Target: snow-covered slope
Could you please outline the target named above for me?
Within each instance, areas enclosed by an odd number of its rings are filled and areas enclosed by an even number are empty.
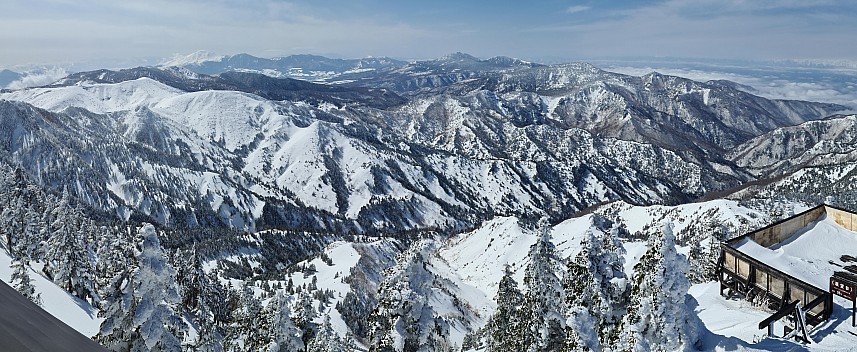
[[[54,148],[81,153],[80,158],[98,160],[89,166],[110,179],[89,179],[71,190],[95,206],[127,217],[131,211],[143,213],[158,222],[188,225],[211,223],[213,218],[237,228],[254,229],[261,217],[269,220],[263,226],[292,226],[299,222],[323,223],[323,218],[342,217],[358,223],[365,229],[461,228],[492,214],[522,214],[542,211],[557,217],[607,200],[622,199],[636,203],[677,202],[740,183],[749,177],[740,170],[695,156],[678,153],[652,144],[601,138],[581,129],[560,129],[549,124],[518,125],[514,120],[524,112],[498,105],[498,96],[484,92],[472,96],[424,98],[388,112],[367,107],[352,109],[300,101],[272,101],[253,94],[223,90],[187,92],[176,88],[210,84],[216,77],[179,76],[179,72],[149,70],[82,75],[72,84],[3,93],[2,99],[23,101],[54,112],[50,119],[64,122],[56,126],[48,124],[32,137],[26,148],[14,150],[15,160],[52,159],[51,155],[34,156]],[[129,176],[137,172],[126,168],[119,158],[138,161],[156,195],[140,195]],[[286,219],[282,209],[306,208],[300,220]],[[42,119],[43,113],[19,108],[21,120]],[[49,187],[61,188],[64,180],[33,177]],[[31,175],[45,174],[39,163],[23,165]],[[69,148],[69,142],[105,139],[109,141]],[[155,151],[144,153],[124,143],[131,140]],[[63,138],[40,139],[36,136],[54,134],[54,129],[62,129]],[[200,214],[196,204],[207,204],[208,214]],[[394,206],[405,210],[395,214],[384,210]],[[102,152],[104,143],[120,146]],[[78,168],[77,164],[63,162],[62,168]],[[82,129],[64,127],[72,125],[89,126]]]
[[[200,50],[186,55],[176,54],[170,58],[162,60],[159,64],[161,66],[180,66],[199,65],[206,62],[213,61],[218,61],[224,59],[225,56],[216,54],[205,50]]]
[[[272,281],[270,285],[285,285],[288,280],[297,286],[317,285],[321,291],[331,291],[331,300],[312,303],[328,314],[338,334],[368,337],[366,328],[349,322],[358,306],[408,298],[411,303],[426,300],[432,306],[423,311],[435,317],[459,317],[449,321],[467,322],[450,329],[445,337],[459,346],[466,335],[477,332],[497,310],[497,288],[507,266],[512,272],[516,282],[524,282],[524,270],[531,262],[530,247],[540,239],[532,221],[509,217],[498,217],[484,223],[478,228],[443,241],[414,242],[410,249],[403,250],[400,243],[384,240],[359,243],[336,242],[328,246],[322,255],[296,265],[300,269],[312,265],[316,269],[308,273],[299,270],[280,281]],[[624,258],[629,281],[634,279],[634,267],[647,249],[644,239],[668,224],[683,241],[678,252],[687,253],[693,241],[703,243],[704,253],[710,253],[709,238],[731,237],[767,223],[784,214],[766,214],[731,201],[719,200],[671,207],[663,206],[642,207],[619,203],[599,207],[593,214],[569,219],[552,227],[551,236],[559,258],[573,258],[581,251],[581,242],[591,234],[598,238],[608,233],[620,236],[627,251]],[[702,283],[689,290],[697,305],[690,307],[705,323],[701,348],[705,350],[759,350],[800,349],[799,344],[790,341],[763,339],[764,331],[756,329],[756,324],[771,314],[762,308],[721,297],[717,291],[718,283]],[[844,327],[836,333],[819,330],[811,335],[819,343],[810,350],[828,351],[855,341],[845,336]],[[392,295],[386,285],[393,284],[403,296]],[[421,292],[419,286],[433,284],[433,293]],[[407,307],[395,314],[414,314]],[[425,327],[410,326],[415,331],[424,331]],[[557,276],[562,277],[564,269],[557,268]]]
[[[793,172],[803,167],[833,165],[857,161],[857,114],[847,116],[839,116],[821,121],[813,121],[794,126],[781,128],[755,138],[743,144],[730,153],[728,157],[737,164],[748,169],[755,174],[763,176],[775,176]]]

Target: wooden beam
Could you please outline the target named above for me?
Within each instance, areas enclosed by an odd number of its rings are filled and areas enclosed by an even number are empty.
[[[778,311],[759,323],[759,329],[764,329],[772,323],[786,316],[794,313],[795,306],[800,302],[796,300],[791,303],[787,304]]]

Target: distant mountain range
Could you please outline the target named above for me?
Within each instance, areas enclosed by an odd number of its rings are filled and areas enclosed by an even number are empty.
[[[542,213],[558,219],[596,204],[619,199],[636,204],[679,203],[746,183],[761,176],[726,155],[755,137],[773,130],[823,118],[845,108],[834,104],[763,99],[720,82],[704,83],[654,73],[638,78],[604,71],[587,64],[542,65],[504,57],[483,60],[458,52],[440,59],[408,63],[384,58],[344,60],[301,55],[275,59],[238,55],[176,67],[101,70],[74,74],[49,86],[4,93],[0,105],[5,117],[4,160],[21,167],[44,187],[59,190],[65,187],[95,207],[124,217],[139,216],[174,226],[227,226],[241,229],[280,228],[337,229],[349,232],[466,228],[497,215],[535,216]],[[305,72],[326,72],[321,84],[254,73],[271,68],[285,74],[298,67]]]
[[[345,73],[362,71],[401,66],[407,62],[384,57],[356,59],[335,59],[314,55],[293,55],[268,59],[244,54],[225,56],[219,56],[204,52],[197,52],[184,57],[176,57],[162,62],[158,67],[167,67],[178,66],[187,68],[197,73],[213,75],[231,71],[238,71],[259,73],[279,78],[284,77],[299,78],[309,80],[320,80]]]

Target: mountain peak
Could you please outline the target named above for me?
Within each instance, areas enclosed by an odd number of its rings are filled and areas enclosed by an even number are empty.
[[[172,57],[168,59],[164,59],[158,66],[182,66],[196,64],[200,64],[209,61],[219,61],[226,57],[225,56],[216,54],[205,50],[199,50],[188,55],[176,54]]]
[[[479,59],[471,55],[461,52],[455,52],[442,57],[437,61],[479,61]]]

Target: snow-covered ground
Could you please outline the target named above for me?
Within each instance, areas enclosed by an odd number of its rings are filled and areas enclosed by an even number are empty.
[[[851,326],[850,316],[851,312],[850,303],[843,299],[835,299],[833,315],[829,321],[814,329],[810,334],[810,339],[814,341],[809,344],[802,344],[794,341],[777,338],[766,338],[766,330],[758,329],[758,323],[773,314],[745,301],[727,299],[719,295],[719,282],[710,282],[692,286],[689,292],[694,298],[697,305],[694,309],[705,326],[703,350],[712,351],[857,351],[857,334],[857,328]],[[780,322],[775,327],[775,333],[782,334],[783,326]]]
[[[529,261],[528,250],[537,239],[535,229],[525,229],[515,217],[497,217],[471,232],[458,235],[446,241],[428,258],[427,269],[449,290],[449,294],[437,294],[433,299],[456,297],[479,317],[470,328],[482,325],[497,307],[493,299],[505,266],[509,265],[520,283],[523,278],[523,269]],[[709,351],[857,351],[857,328],[850,327],[850,303],[837,297],[832,319],[810,333],[813,343],[805,345],[792,341],[765,337],[766,331],[758,329],[758,323],[773,313],[743,301],[726,299],[720,295],[717,281],[691,286],[688,303],[704,325],[701,350]],[[362,256],[379,257],[368,262],[378,262],[382,256],[394,256],[398,249],[388,238],[363,243],[333,242],[324,249],[330,263],[317,256],[297,264],[305,266],[312,264],[317,271],[306,274],[300,271],[269,283],[285,285],[290,278],[295,286],[309,285],[315,276],[318,288],[332,292],[332,298],[316,321],[321,324],[323,315],[330,315],[333,329],[341,336],[345,336],[349,329],[335,307],[354,288],[343,281],[358,266]],[[726,220],[742,218],[750,220],[764,216],[730,201],[714,201],[670,207],[638,207],[618,203],[613,209],[631,233],[665,222],[672,222],[675,230],[680,231],[703,218],[716,217]],[[776,248],[764,249],[780,257],[803,261],[804,266],[810,260],[826,262],[828,256],[841,254],[842,248],[857,248],[857,235],[836,225],[831,219],[821,218]],[[29,270],[35,286],[42,296],[46,310],[86,336],[97,334],[101,321],[92,307],[64,292],[38,272],[38,268]],[[553,241],[561,258],[576,255],[587,231],[601,231],[593,225],[593,214],[567,220],[553,227]],[[646,241],[625,241],[625,272],[632,278],[634,266],[647,249]],[[0,250],[0,279],[9,283],[11,258],[5,251]],[[456,313],[451,303],[437,300],[435,310],[440,314]],[[457,344],[468,331],[455,324],[450,333]],[[819,254],[818,258],[800,258],[797,254],[809,248]],[[781,334],[783,326],[778,322],[775,330]],[[679,252],[686,253],[688,247],[680,247]],[[854,237],[854,242],[844,241],[849,236]],[[315,299],[312,305],[318,309],[320,305]]]

